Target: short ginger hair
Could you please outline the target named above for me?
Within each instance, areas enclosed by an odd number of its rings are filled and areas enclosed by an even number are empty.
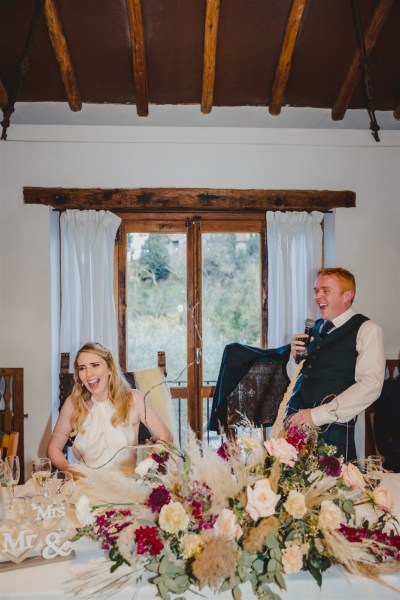
[[[346,269],[339,267],[333,268],[322,268],[318,271],[317,276],[335,276],[338,280],[341,285],[342,291],[343,293],[350,290],[354,292],[353,298],[351,302],[352,303],[354,299],[356,291],[356,284],[354,275]]]

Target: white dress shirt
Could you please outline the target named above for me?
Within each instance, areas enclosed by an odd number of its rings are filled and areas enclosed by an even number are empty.
[[[311,417],[316,426],[337,422],[345,423],[349,421],[375,401],[380,396],[384,380],[386,363],[385,359],[383,337],[383,331],[374,321],[368,320],[361,325],[358,331],[356,339],[356,348],[358,355],[355,367],[355,383],[344,391],[331,401],[311,409]],[[346,323],[356,313],[351,308],[332,320],[334,327],[328,334]],[[291,353],[287,366],[288,375],[291,379],[297,365]]]

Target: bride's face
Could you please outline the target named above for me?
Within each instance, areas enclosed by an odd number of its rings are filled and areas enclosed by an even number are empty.
[[[111,372],[109,369],[105,360],[96,354],[88,352],[82,352],[77,359],[78,371],[79,377],[82,383],[93,395],[98,400],[107,400],[109,392],[109,380]]]

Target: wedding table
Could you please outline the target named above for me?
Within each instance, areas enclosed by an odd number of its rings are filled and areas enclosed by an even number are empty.
[[[86,600],[96,597],[88,591],[86,596],[74,596],[73,590],[80,582],[80,577],[87,573],[103,573],[105,577],[109,576],[110,564],[95,542],[83,539],[73,543],[76,555],[74,559],[53,563],[48,559],[44,564],[7,571],[0,573],[0,593],[2,600],[34,600],[50,599]],[[365,578],[352,576],[339,567],[331,567],[323,576],[321,591],[309,573],[302,572],[285,576],[287,591],[282,591],[276,586],[270,586],[284,600],[297,600],[301,598],[312,600],[399,600],[399,592],[390,588]],[[129,584],[118,591],[112,591],[112,600],[156,600],[157,587],[149,583],[147,573],[139,584]],[[394,513],[400,517],[400,474],[384,474],[383,485],[391,490],[394,501]],[[201,593],[206,600],[227,600],[232,598],[231,591],[216,595],[210,588],[202,588]],[[383,576],[385,582],[395,588],[400,589],[400,574]],[[248,583],[242,586],[242,599],[247,600],[255,598]],[[129,567],[122,567],[113,574],[118,578],[129,572]],[[197,594],[188,591],[185,596],[189,600],[199,598],[197,589]]]

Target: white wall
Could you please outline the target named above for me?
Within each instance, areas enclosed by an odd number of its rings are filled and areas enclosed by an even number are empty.
[[[336,263],[354,272],[358,285],[356,308],[381,324],[385,333],[387,359],[397,357],[400,347],[400,131],[382,131],[380,145],[374,142],[368,131],[302,130],[275,130],[239,128],[98,127],[13,125],[0,149],[0,333],[0,362],[2,366],[23,367],[25,376],[25,412],[30,413],[26,426],[26,461],[44,452],[51,425],[51,403],[58,401],[57,377],[58,367],[57,327],[52,333],[51,320],[58,321],[57,299],[51,292],[51,277],[57,277],[57,231],[54,214],[48,207],[23,205],[22,193],[23,186],[64,187],[187,187],[353,190],[357,193],[357,208],[336,210]]]

